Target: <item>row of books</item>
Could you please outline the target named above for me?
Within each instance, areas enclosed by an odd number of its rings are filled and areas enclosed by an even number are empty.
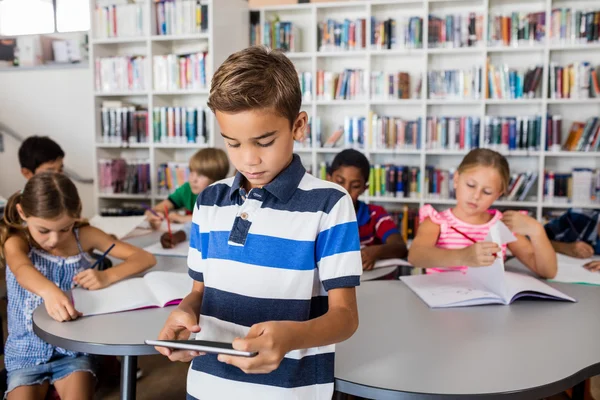
[[[275,20],[265,22],[263,26],[263,39],[262,44],[263,44],[270,48],[277,49],[287,52],[291,52],[300,51],[301,45],[301,40],[300,29],[291,22]]]
[[[373,150],[382,149],[409,150],[421,149],[421,117],[415,120],[409,121],[397,117],[381,116],[371,112],[369,118],[370,125],[367,140]],[[352,143],[347,143],[347,145],[352,145]]]
[[[580,168],[575,168],[569,173],[562,173],[551,171],[545,171],[544,192],[544,201],[551,203],[592,203],[600,201],[600,169]]]
[[[549,68],[549,90],[550,98],[555,99],[562,99],[571,98],[575,99],[594,98],[600,97],[600,65],[595,67],[589,62],[575,62],[566,66],[561,66],[554,62],[551,62]]]
[[[318,100],[345,100],[362,99],[366,98],[366,75],[363,69],[346,69],[341,73],[337,73],[317,70],[316,93]]]
[[[98,160],[99,174],[99,191],[103,194],[149,194],[151,189],[150,174],[150,164],[149,160],[102,159]]]
[[[108,93],[118,91],[140,91],[145,89],[146,75],[146,58],[143,56],[117,56],[113,57],[95,58],[95,87],[97,91]]]
[[[545,37],[546,14],[545,11],[535,12],[531,13],[514,11],[509,15],[496,15],[490,14],[488,22],[488,43],[492,46],[519,46],[526,45],[541,44]]]
[[[199,0],[155,0],[156,22],[156,35],[176,35],[200,33],[208,31],[208,6],[200,4]]]
[[[119,101],[104,101],[101,110],[101,123],[102,141],[105,143],[115,143],[124,145],[134,143],[148,143],[148,110],[139,108],[133,105],[123,104]]]
[[[312,72],[298,72],[298,77],[299,79],[302,96],[303,101],[312,101]]]
[[[417,84],[413,90],[411,90],[411,78],[409,72],[400,72],[391,74],[380,71],[372,71],[370,79],[370,90],[372,99],[380,99],[384,100],[418,98],[420,98],[421,90],[421,80],[419,79]]]
[[[195,53],[183,55],[172,54],[166,55],[153,56],[153,70],[154,86],[155,90],[160,90],[164,91],[181,89],[186,90],[195,90],[207,88],[207,74],[206,70],[208,55],[207,51]]]
[[[472,12],[467,14],[459,14],[447,15],[442,17],[430,14],[428,21],[428,46],[431,48],[449,48],[472,47],[481,43],[483,38],[484,19],[483,15]]]
[[[549,29],[550,30],[549,37],[553,42],[566,43],[583,43],[598,42],[600,30],[600,10],[580,10],[573,8],[564,7],[552,9],[551,18]]]
[[[325,21],[318,24],[317,31],[317,42],[319,51],[324,51],[357,50],[366,48],[366,18],[352,20],[346,19],[342,22],[331,19]]]
[[[100,216],[108,217],[113,216],[119,216],[117,217],[126,216],[139,216],[144,215],[146,209],[135,203],[128,204],[128,203],[123,202],[117,207],[102,207],[99,212]]]
[[[418,209],[414,208],[410,208],[406,205],[403,205],[402,211],[388,210],[389,213],[392,219],[396,224],[401,235],[406,244],[409,240],[413,240],[417,234],[419,223],[419,214]]]
[[[454,99],[458,100],[475,99],[481,99],[483,84],[483,70],[481,66],[475,66],[469,69],[437,70],[427,72],[428,86],[428,95],[430,99]]]
[[[415,166],[393,165],[383,165],[375,164],[370,167],[368,196],[405,198],[419,198],[421,193],[420,188],[420,168]]]
[[[458,117],[427,117],[426,132],[426,143],[427,149],[468,150],[479,147],[481,124],[479,117],[466,116]]]
[[[208,133],[209,129],[207,121],[207,117],[208,109],[201,107],[155,107],[153,110],[153,137],[155,143],[190,143],[205,144],[208,140]]]
[[[171,162],[167,163],[162,163],[158,166],[157,173],[157,190],[159,195],[163,196],[167,196],[172,193],[178,188],[188,182],[189,178],[189,163]]]
[[[535,151],[540,150],[540,142],[542,126],[542,116],[538,115],[536,116],[502,117],[493,117],[489,116],[485,118],[484,133],[484,146],[500,152],[511,150],[524,150]]]
[[[399,22],[391,18],[378,22],[374,16],[371,20],[371,48],[379,50],[401,48],[423,48],[423,39],[422,35],[423,29],[423,17],[413,16],[411,17],[406,17]]]
[[[317,141],[321,147],[330,148],[341,146],[339,147],[345,147],[364,148],[366,143],[367,126],[366,125],[366,117],[356,117],[346,116],[344,119],[344,124],[331,133],[330,137],[324,138],[320,129],[317,132]]]
[[[541,83],[543,72],[543,66],[536,66],[525,69],[526,70],[511,68],[506,65],[493,66],[488,59],[488,79],[487,98],[492,99],[517,99],[541,97]]]
[[[105,6],[96,6],[94,13],[95,25],[94,34],[95,38],[99,39],[123,37],[137,37],[145,35],[145,22],[144,4],[134,3],[136,4],[116,4]]]
[[[593,152],[599,151],[600,141],[600,117],[591,117],[585,122],[581,122],[577,121],[573,122],[569,130],[568,136],[562,147],[563,150],[568,151]],[[554,138],[556,142],[551,141],[551,145],[556,143],[560,144],[560,136]],[[560,116],[552,116],[552,121],[560,122]],[[560,125],[555,129],[560,132]]]

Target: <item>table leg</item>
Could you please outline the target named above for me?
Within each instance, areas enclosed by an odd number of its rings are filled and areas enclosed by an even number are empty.
[[[135,400],[136,396],[136,382],[137,360],[137,356],[123,356],[121,363],[121,384],[120,396],[121,400]]]

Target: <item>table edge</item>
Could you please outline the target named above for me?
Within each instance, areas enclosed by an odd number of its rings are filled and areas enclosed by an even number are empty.
[[[113,344],[91,343],[63,338],[49,333],[40,328],[33,318],[33,330],[36,335],[46,342],[52,345],[76,352],[87,353],[97,355],[124,356],[139,356],[160,354],[151,346],[144,344]]]
[[[490,400],[500,399],[529,400],[534,396],[537,398],[542,398],[554,395],[562,392],[592,377],[600,374],[600,361],[573,374],[560,380],[540,386],[519,390],[503,392],[476,394],[478,393],[462,394],[427,393],[407,392],[391,389],[380,388],[363,384],[353,382],[335,377],[335,390],[348,394],[361,397],[383,399],[381,400],[394,399],[405,399],[410,400],[417,399],[421,400],[426,399],[442,399],[446,400],[455,399],[480,399],[482,398]]]

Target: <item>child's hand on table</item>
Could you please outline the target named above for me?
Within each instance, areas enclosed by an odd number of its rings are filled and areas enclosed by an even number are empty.
[[[74,320],[83,315],[75,309],[71,300],[64,292],[55,286],[41,296],[44,301],[44,305],[49,316],[59,322]]]

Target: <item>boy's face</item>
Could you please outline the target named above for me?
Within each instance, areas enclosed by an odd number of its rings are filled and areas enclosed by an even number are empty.
[[[359,196],[367,189],[366,183],[359,168],[352,166],[341,166],[329,176],[329,180],[343,187],[350,195],[355,205],[357,202]]]
[[[190,171],[189,178],[189,182],[191,190],[193,194],[197,195],[204,190],[208,186],[213,183],[209,178],[194,171]]]
[[[46,162],[42,164],[33,172],[26,168],[21,168],[22,175],[28,180],[36,174],[44,172],[50,172],[63,173],[63,159],[64,158],[60,157],[55,160]]]
[[[229,158],[236,169],[243,174],[247,182],[246,189],[261,187],[269,183],[283,170],[289,165],[292,159],[294,141],[303,139],[307,124],[307,115],[304,111],[299,114],[291,129],[289,120],[277,114],[271,109],[245,111],[233,114],[216,111],[215,115],[221,129],[221,133],[225,141]]]

